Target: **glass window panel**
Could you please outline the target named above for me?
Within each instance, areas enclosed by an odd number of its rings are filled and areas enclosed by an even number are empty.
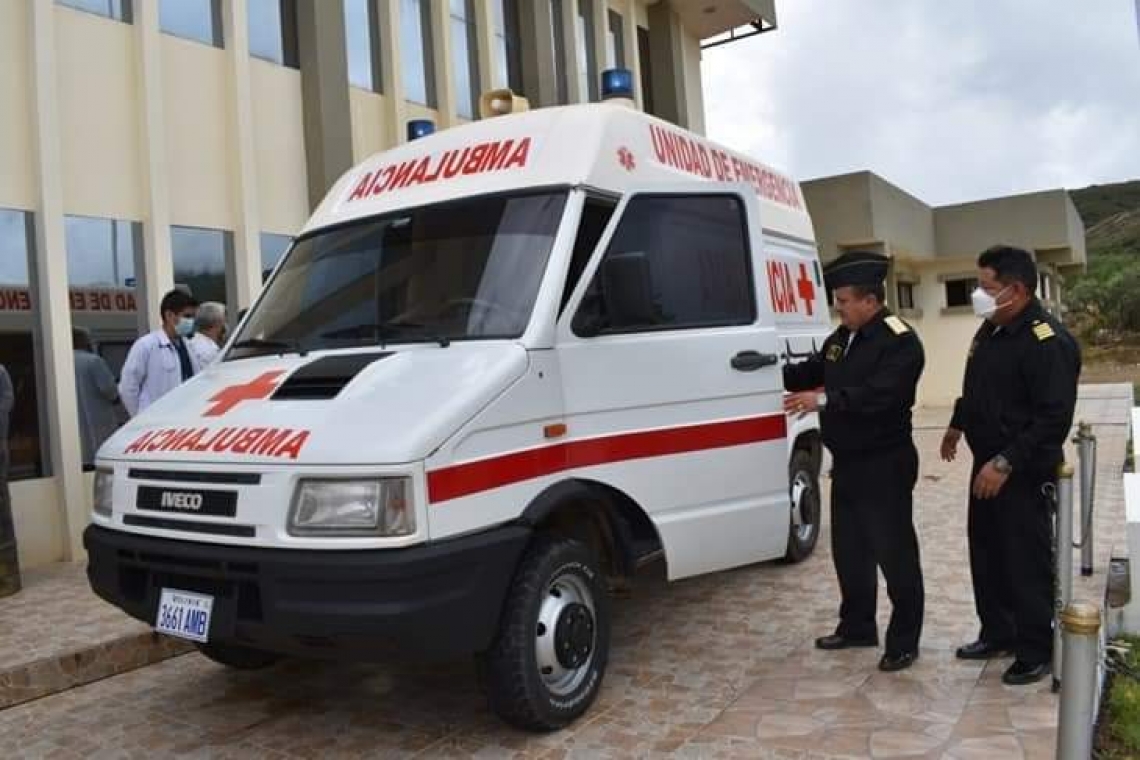
[[[554,52],[554,69],[557,91],[557,103],[562,104],[567,104],[569,100],[568,86],[566,68],[564,23],[563,25],[563,0],[551,0],[552,26],[552,48]]]
[[[579,88],[580,97],[584,100],[597,101],[599,88],[597,63],[594,45],[594,29],[593,16],[591,12],[591,0],[577,0],[578,12],[576,21],[578,30],[577,49]]]
[[[133,19],[131,0],[57,0],[58,4],[79,10],[113,19],[127,23],[131,23]]]
[[[222,28],[218,0],[160,0],[160,27],[163,32],[217,47],[223,47]]]
[[[971,305],[971,293],[977,286],[977,280],[974,278],[952,280],[945,282],[945,288],[947,307],[959,307]]]
[[[45,401],[38,390],[44,387],[41,348],[39,333],[37,303],[30,279],[33,250],[32,214],[20,210],[0,209],[0,363],[8,373],[13,388],[14,402],[6,424],[9,478],[13,480],[42,477],[51,474],[47,453],[47,429]],[[0,430],[6,427],[0,419]]]
[[[260,235],[262,279],[266,280],[292,242],[292,236],[262,232]]]
[[[722,196],[642,196],[630,201],[574,318],[574,330],[581,335],[714,327],[752,323],[756,312],[743,207],[738,198]],[[635,290],[646,295],[652,308],[629,308],[620,295]]]
[[[475,118],[475,108],[478,98],[478,66],[475,54],[477,43],[474,13],[471,0],[451,0],[451,22],[453,69],[456,85],[456,105],[458,116],[470,119]]]
[[[346,50],[350,84],[356,87],[377,92],[381,91],[381,81],[378,74],[379,46],[378,26],[374,11],[375,6],[372,0],[344,0],[344,11],[346,31]]]
[[[226,278],[226,264],[232,244],[231,234],[225,231],[201,228],[171,226],[172,252],[175,282],[177,286],[185,286],[198,301],[214,301],[225,303],[227,299]]]
[[[608,12],[609,26],[607,48],[607,68],[626,68],[626,60],[624,44],[624,20],[621,14],[611,10]]]
[[[429,4],[423,0],[401,0],[401,48],[405,96],[407,100],[431,107],[435,107],[435,97],[431,56],[431,29]]]
[[[296,0],[248,0],[248,18],[249,46],[251,55],[275,63],[298,68],[296,32]]]

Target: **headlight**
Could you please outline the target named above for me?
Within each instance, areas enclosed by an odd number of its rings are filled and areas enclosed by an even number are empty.
[[[93,513],[100,516],[110,518],[112,514],[112,504],[113,472],[109,470],[96,470],[94,478],[93,497]]]
[[[288,533],[295,536],[403,536],[415,533],[415,516],[410,497],[410,481],[406,478],[385,478],[376,480],[303,480],[300,484],[289,516]]]

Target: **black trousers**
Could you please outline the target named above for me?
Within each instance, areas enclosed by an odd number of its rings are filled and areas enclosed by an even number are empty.
[[[912,442],[884,451],[854,455],[837,453],[834,457],[831,507],[832,551],[842,597],[838,634],[853,638],[877,638],[876,610],[878,582],[877,568],[882,569],[893,608],[886,639],[886,653],[917,652],[924,614],[924,589],[918,543],[913,522],[913,492],[918,472],[918,454]]]
[[[1052,518],[1041,488],[1053,479],[1046,475],[1024,476],[1014,473],[996,497],[987,501],[970,497],[968,520],[970,559],[976,608],[981,624],[980,640],[1012,646],[1018,659],[1035,665],[1049,661],[1052,655],[1053,578],[1052,557]],[[972,473],[976,475],[987,460],[975,460]]]

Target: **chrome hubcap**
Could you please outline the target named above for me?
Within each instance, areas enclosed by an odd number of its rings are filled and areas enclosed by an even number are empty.
[[[566,575],[554,579],[549,585],[540,607],[535,634],[536,661],[544,683],[551,692],[559,696],[569,695],[580,686],[588,673],[593,660],[596,637],[596,615],[593,597],[587,585],[577,577]]]
[[[815,518],[816,512],[816,495],[811,476],[807,472],[800,471],[795,474],[791,486],[791,512],[792,526],[798,540],[805,543],[810,541],[816,529]]]

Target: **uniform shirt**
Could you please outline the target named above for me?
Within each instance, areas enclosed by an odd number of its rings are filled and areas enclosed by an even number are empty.
[[[924,366],[924,352],[919,336],[904,322],[884,308],[865,325],[853,333],[842,325],[826,339],[821,350],[805,362],[784,366],[784,385],[790,391],[802,391],[823,387],[827,397],[827,404],[820,412],[823,441],[834,454],[850,454],[881,450],[908,443],[912,433],[911,409],[915,401],[916,386]]]
[[[1062,448],[1073,420],[1081,362],[1079,347],[1070,333],[1035,300],[1011,324],[1000,327],[988,321],[984,322],[973,339],[966,367],[961,398],[956,401],[950,426],[964,432],[971,450],[979,461],[987,461],[1000,453],[1012,464],[1014,471],[1053,472],[1063,459]]]
[[[163,330],[159,329],[140,338],[132,346],[123,367],[119,388],[119,394],[126,409],[133,417],[183,382],[183,375],[180,356],[176,346]],[[196,374],[201,368],[193,351],[188,350],[191,374]],[[174,338],[184,345],[182,338]]]
[[[82,461],[85,466],[93,464],[98,447],[117,429],[119,421],[117,417],[114,404],[118,397],[118,392],[113,374],[102,357],[88,351],[75,350],[74,361]]]
[[[197,332],[189,342],[191,352],[195,354],[198,360],[199,367],[204,368],[211,364],[220,352],[220,348],[214,340],[205,335]]]

